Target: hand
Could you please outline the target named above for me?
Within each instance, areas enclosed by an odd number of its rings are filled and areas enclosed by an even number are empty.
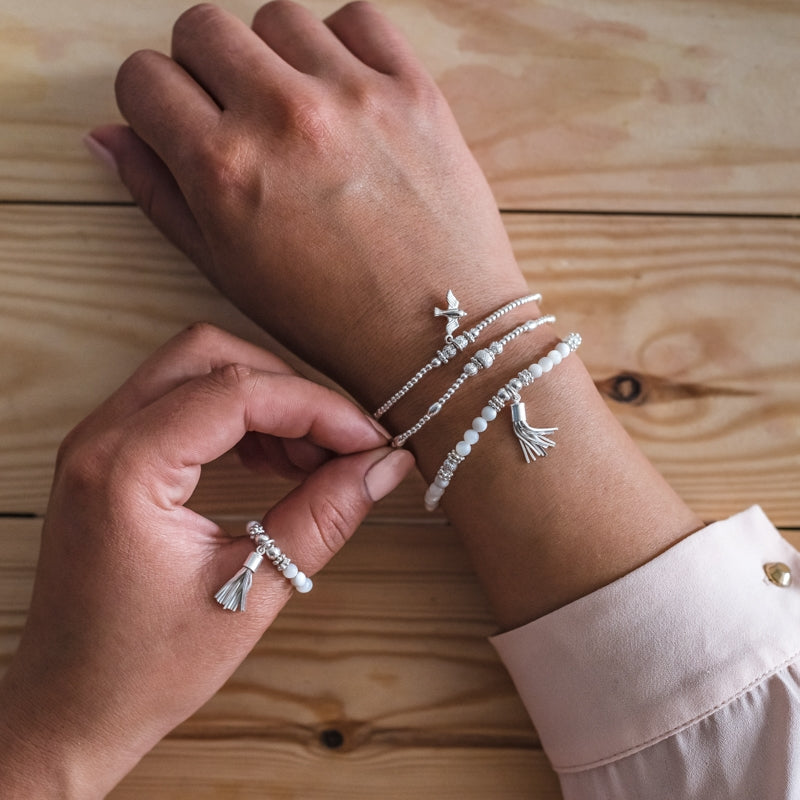
[[[238,444],[249,430],[303,444],[286,447],[277,461],[308,474],[304,482],[266,514],[265,527],[302,570],[313,575],[338,551],[376,500],[396,486],[412,465],[411,455],[386,449],[386,440],[363,413],[341,395],[298,377],[278,357],[202,324],[177,337],[143,365],[125,385],[70,434],[61,449],[46,520],[29,619],[19,649],[0,685],[0,794],[4,797],[102,797],[157,741],[211,697],[244,658],[292,594],[290,584],[267,562],[257,571],[244,614],[224,611],[212,598],[217,589],[238,570],[253,547],[247,537],[234,538],[185,506],[198,482],[201,466]]]
[[[474,321],[503,303],[527,292],[488,185],[467,148],[443,97],[397,30],[373,7],[365,3],[348,4],[323,22],[295,3],[277,0],[260,8],[251,27],[212,5],[200,5],[183,14],[174,26],[171,58],[152,51],[137,52],[120,67],[116,87],[119,106],[131,127],[109,126],[95,130],[93,136],[116,161],[121,178],[147,214],[243,310],[310,363],[326,371],[372,409],[422,364],[420,346],[443,339],[443,324],[431,314],[452,287]]]

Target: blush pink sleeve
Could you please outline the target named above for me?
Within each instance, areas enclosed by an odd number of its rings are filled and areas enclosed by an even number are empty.
[[[627,576],[540,619],[491,640],[510,673],[538,731],[543,747],[559,776],[566,800],[607,798],[660,800],[786,798],[800,795],[800,556],[756,506],[745,512],[702,529]],[[795,578],[788,587],[780,587],[767,580],[764,564],[783,561]]]

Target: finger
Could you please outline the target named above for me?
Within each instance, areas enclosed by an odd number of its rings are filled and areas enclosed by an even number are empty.
[[[343,6],[324,21],[342,43],[362,62],[376,71],[390,75],[399,75],[411,72],[417,73],[423,71],[407,40],[388,20],[379,10],[369,3],[360,0]]]
[[[238,104],[252,105],[264,92],[280,87],[287,89],[299,74],[276,54],[270,50],[253,30],[235,16],[220,8],[209,4],[200,4],[183,13],[175,23],[172,36],[172,57],[180,64],[214,97],[221,108],[229,109]]]
[[[115,84],[116,99],[121,112],[133,129],[157,154],[162,161],[174,169],[195,160],[190,143],[210,134],[217,129],[221,116],[221,110],[212,98],[180,65],[163,54],[152,51],[138,51],[129,57],[119,69]]]
[[[373,448],[386,442],[367,416],[350,401],[330,389],[296,376],[264,372],[237,364],[230,364],[185,383],[128,418],[120,429],[110,431],[121,469],[152,491],[151,501],[164,507],[182,505],[194,490],[199,474],[199,466],[215,459],[235,446],[249,430],[286,438],[307,438],[319,446],[340,454],[352,453]]]
[[[322,569],[350,538],[376,501],[381,499],[398,486],[414,466],[414,459],[408,451],[381,448],[373,451],[333,459],[316,471],[300,486],[284,498],[267,514],[263,524],[267,533],[302,574],[295,577],[298,583]],[[254,617],[272,619],[276,605],[286,600],[291,592],[291,585],[266,558],[246,602],[249,611],[252,607]],[[222,559],[228,575],[233,575],[252,551],[253,545],[247,541],[236,541],[226,546],[228,551]],[[215,564],[214,575],[220,574]]]
[[[164,344],[139,367],[130,378],[86,419],[75,432],[83,437],[107,428],[140,410],[184,383],[230,363],[241,363],[262,371],[290,375],[297,374],[286,362],[268,351],[207,323],[196,323],[183,331]]]
[[[118,175],[136,203],[163,234],[201,268],[208,257],[209,250],[206,240],[179,187],[170,171],[154,151],[130,127],[119,125],[108,125],[93,129],[89,136],[100,144],[113,158]]]
[[[252,26],[253,31],[281,58],[300,72],[316,75],[349,69],[362,64],[346,49],[329,28],[306,8],[288,0],[274,0],[260,8],[255,15]]]
[[[283,499],[266,515],[264,523],[266,530],[286,551],[307,574],[312,575],[323,567],[344,545],[375,503],[397,487],[414,466],[414,457],[407,451],[384,447],[370,452],[333,459],[314,472],[299,486]]]

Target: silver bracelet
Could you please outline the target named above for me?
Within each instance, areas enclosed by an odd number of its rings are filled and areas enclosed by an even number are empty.
[[[448,309],[434,308],[434,317],[443,317],[447,320],[445,344],[428,363],[424,366],[382,405],[372,416],[377,420],[414,387],[425,374],[445,364],[475,341],[484,329],[501,317],[519,306],[542,299],[541,294],[526,295],[508,303],[495,311],[470,329],[456,336],[452,335],[459,326],[461,317],[466,316],[466,312],[461,309],[453,291],[449,290],[447,294]]]
[[[493,395],[458,443],[448,454],[424,496],[425,509],[434,511],[459,466],[466,458],[485,430],[507,403],[511,402],[512,428],[520,443],[527,464],[547,455],[547,449],[555,446],[555,442],[550,437],[558,428],[534,428],[527,423],[524,404],[521,400],[519,392],[544,374],[550,371],[572,352],[578,349],[581,343],[581,335],[571,332],[554,349],[520,372]]]
[[[466,362],[460,375],[440,398],[430,406],[425,414],[409,429],[393,438],[391,447],[400,448],[408,439],[419,431],[429,421],[440,412],[446,403],[469,378],[475,375],[482,369],[487,369],[492,366],[497,356],[501,354],[507,344],[520,335],[534,330],[542,325],[554,322],[556,318],[552,315],[546,315],[519,325],[499,340],[493,342],[486,348],[479,350]]]

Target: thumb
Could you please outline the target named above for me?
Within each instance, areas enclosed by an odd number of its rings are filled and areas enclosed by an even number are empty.
[[[322,569],[350,538],[374,504],[398,486],[414,466],[414,458],[408,451],[385,448],[338,457],[326,462],[268,512],[263,522],[267,534],[305,575],[310,576]],[[275,605],[275,590],[281,586],[288,595],[289,582],[265,559],[248,598],[248,610],[252,606],[257,617],[267,613]],[[237,540],[229,548],[237,554],[231,554],[228,569],[238,566],[252,549],[252,544]]]

